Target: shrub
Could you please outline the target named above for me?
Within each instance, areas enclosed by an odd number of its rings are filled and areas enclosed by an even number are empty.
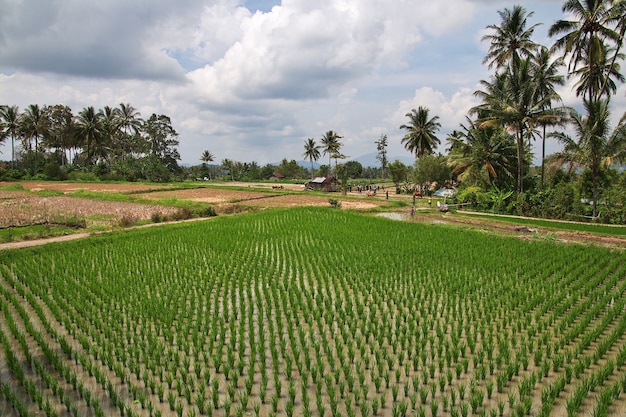
[[[327,200],[329,201],[330,206],[334,208],[339,209],[341,208],[341,202],[336,199],[329,198],[331,199]]]
[[[161,215],[163,214],[159,212],[153,212],[151,216],[151,219],[153,223],[160,223],[166,220],[165,216]]]
[[[184,220],[189,219],[193,217],[193,211],[188,208],[181,208],[175,212],[172,216],[173,219],[178,221],[180,220]]]
[[[121,216],[119,220],[118,225],[121,227],[130,227],[136,224],[138,220],[136,216],[130,214],[126,214],[122,216]]]

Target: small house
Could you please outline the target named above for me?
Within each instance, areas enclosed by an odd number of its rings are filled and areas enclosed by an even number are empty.
[[[272,181],[280,181],[285,179],[284,175],[279,172],[275,172],[270,176],[269,180]]]
[[[328,192],[333,192],[337,191],[339,183],[337,179],[333,176],[328,176],[324,177],[317,177],[310,181],[306,185],[306,189],[313,190]]]

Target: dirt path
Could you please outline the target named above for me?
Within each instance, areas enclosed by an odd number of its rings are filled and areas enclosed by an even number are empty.
[[[48,243],[68,241],[85,238],[91,235],[89,233],[78,233],[76,234],[33,240],[20,241],[16,242],[0,243],[0,250],[13,249],[18,249],[23,248],[43,245]]]

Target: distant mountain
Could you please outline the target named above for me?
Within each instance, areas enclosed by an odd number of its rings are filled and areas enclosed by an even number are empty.
[[[359,162],[364,167],[380,167],[380,161],[376,159],[377,153],[372,153],[364,155],[355,158],[351,158],[347,160],[353,160]],[[416,159],[412,156],[408,156],[404,155],[402,156],[387,156],[388,163],[398,160],[408,166],[412,166]]]
[[[349,158],[339,161],[340,164],[350,161],[358,161],[364,168],[371,167],[376,168],[380,167],[380,162],[376,159],[377,153],[372,153],[353,158]],[[396,156],[388,157],[388,163],[394,162],[395,160],[399,160],[406,165],[411,166],[414,164],[415,160],[414,156],[408,156],[404,155],[402,156]],[[311,162],[307,160],[299,160],[295,162],[300,166],[307,169],[311,169]],[[323,163],[317,162],[313,162],[313,167],[315,170],[319,169],[322,164],[327,165],[328,159],[326,158]],[[279,162],[275,162],[270,165],[278,166],[282,163]],[[331,165],[334,167],[336,161],[332,159]]]

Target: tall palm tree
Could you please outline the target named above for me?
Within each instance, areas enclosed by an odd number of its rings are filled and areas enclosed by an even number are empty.
[[[598,56],[590,57],[583,56],[584,64],[575,70],[571,74],[579,79],[575,84],[577,96],[583,96],[588,92],[603,92],[608,96],[613,94],[618,90],[617,82],[624,82],[625,78],[621,73],[621,69],[619,63],[615,62],[609,62],[609,57],[611,54],[615,58],[624,59],[624,53],[616,53],[616,48],[607,46],[605,42],[601,41],[598,48],[594,48],[592,52],[596,52]]]
[[[571,119],[577,138],[574,139],[562,132],[557,132],[552,135],[564,144],[563,153],[570,162],[587,168],[591,171],[593,182],[593,217],[597,216],[598,189],[601,171],[615,162],[626,158],[626,113],[621,119],[615,128],[611,131],[610,126],[610,112],[608,99],[602,99],[591,101],[584,99],[585,116],[573,110]]]
[[[101,116],[102,134],[101,141],[96,143],[97,147],[95,154],[100,157],[108,159],[112,156],[117,146],[120,130],[120,110],[117,108],[112,108],[109,106],[105,106],[100,112]]]
[[[213,153],[208,150],[204,150],[201,155],[200,159],[203,163],[206,168],[207,163],[209,162],[213,162],[215,159],[215,157]],[[210,178],[211,176],[209,171],[209,173],[209,179],[212,179]]]
[[[560,69],[564,64],[562,58],[553,59],[552,54],[548,48],[542,46],[533,57],[533,61],[535,66],[534,73],[534,80],[537,84],[538,94],[543,96],[552,97],[551,101],[544,103],[548,108],[552,107],[554,101],[561,101],[560,97],[556,91],[556,86],[563,86],[565,83],[565,77],[560,73]],[[565,111],[562,106],[563,111],[561,115],[552,119],[545,119],[539,123],[542,128],[541,178],[541,188],[543,188],[545,172],[545,159],[546,131],[547,127],[555,126],[564,124],[566,115]]]
[[[531,39],[534,31],[539,24],[535,24],[527,28],[527,19],[533,15],[533,12],[528,13],[522,6],[517,5],[510,9],[506,9],[497,12],[501,16],[501,21],[500,25],[489,25],[486,29],[490,29],[494,32],[483,36],[481,40],[490,42],[490,48],[482,63],[487,63],[490,68],[494,66],[498,69],[513,63],[513,65],[522,57],[530,57],[537,49],[537,44]]]
[[[215,158],[213,154],[208,150],[204,150],[202,154],[201,155],[200,160],[205,164],[209,162],[213,162]]]
[[[96,112],[93,106],[89,106],[78,113],[76,127],[75,131],[77,136],[78,142],[84,146],[86,151],[86,164],[90,165],[93,161],[93,144],[101,142],[104,132],[102,120],[102,113]]]
[[[462,131],[456,131],[448,137],[448,141],[451,145],[447,163],[453,169],[452,173],[456,175],[459,180],[467,184],[477,184],[486,189],[494,183],[499,182],[501,186],[514,177],[516,169],[516,147],[514,137],[506,132],[502,127],[479,127],[478,123],[467,118],[468,126],[461,125]]]
[[[323,154],[329,154],[329,170],[331,165],[331,159],[332,155],[338,153],[342,145],[338,139],[344,138],[332,130],[328,130],[321,139]]]
[[[429,108],[419,105],[418,110],[414,109],[405,115],[410,119],[409,124],[402,124],[399,128],[407,131],[401,141],[409,152],[414,153],[418,159],[427,154],[432,154],[437,145],[440,144],[440,139],[437,138],[436,133],[442,126],[438,121],[440,116],[429,117]]]
[[[582,66],[586,66],[590,68],[587,72],[592,73],[591,67],[599,62],[609,62],[606,53],[612,50],[603,46],[606,40],[619,47],[623,41],[623,37],[616,28],[623,16],[616,15],[615,11],[624,9],[623,5],[618,4],[622,2],[616,2],[616,9],[611,8],[613,1],[609,0],[566,0],[561,8],[563,12],[573,17],[576,20],[558,20],[549,28],[549,37],[563,35],[554,42],[553,50],[563,50],[563,55],[571,57],[567,68],[571,75]],[[602,95],[608,96],[608,91],[604,88],[596,89],[593,84],[588,84],[586,93],[589,103]],[[616,47],[612,52],[619,53]]]
[[[624,43],[624,38],[626,34],[626,1],[622,0],[613,0],[610,12],[610,20],[615,23],[616,30],[619,34],[619,40],[618,40],[615,52],[612,57],[610,66],[607,72],[609,74],[613,74],[613,68],[616,64],[617,58],[623,59],[623,55],[619,52]],[[608,84],[609,78],[605,79],[605,84]],[[605,92],[606,85],[600,90]]]
[[[313,164],[314,160],[316,162],[320,157],[320,146],[316,144],[315,139],[309,137],[305,142],[304,148],[305,152],[303,153],[303,157],[309,160],[311,164],[311,172],[312,178],[314,171]]]
[[[503,126],[515,132],[516,136],[518,160],[517,173],[517,193],[523,192],[524,169],[526,150],[526,141],[533,137],[536,126],[557,122],[562,111],[550,108],[550,104],[559,97],[555,93],[540,89],[534,77],[536,67],[530,58],[520,59],[517,67],[508,66],[506,70],[493,77],[492,82],[480,81],[485,90],[478,90],[474,94],[482,99],[483,103],[471,109],[470,113],[479,115],[478,121],[481,126]]]
[[[34,165],[32,168],[33,175],[37,169],[38,161],[39,138],[46,134],[46,131],[48,127],[48,121],[40,107],[36,104],[30,104],[21,115],[20,127],[23,136],[28,143],[29,150],[32,150],[32,145],[31,141],[33,138],[35,142]]]
[[[0,109],[0,119],[2,122],[2,128],[3,134],[2,136],[6,135],[11,137],[11,156],[12,154],[11,163],[12,169],[15,169],[15,139],[18,135],[19,131],[19,123],[20,119],[19,108],[18,106],[2,106]]]
[[[125,158],[126,151],[132,152],[132,148],[133,136],[138,135],[141,130],[143,122],[141,118],[141,113],[129,103],[120,103],[118,116],[119,120],[119,128],[123,131],[124,135],[121,136],[121,140],[120,147],[122,151],[122,159]]]

